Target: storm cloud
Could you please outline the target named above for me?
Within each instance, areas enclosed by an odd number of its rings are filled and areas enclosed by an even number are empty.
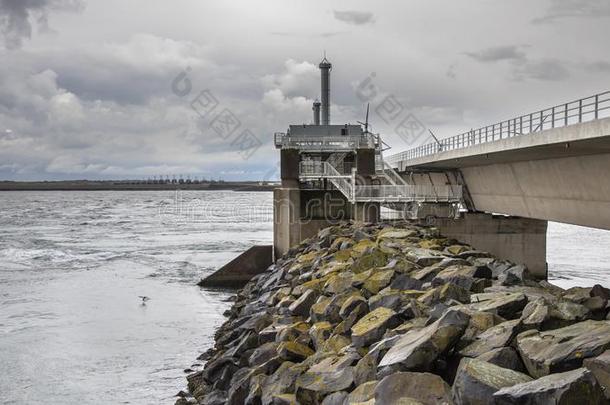
[[[312,102],[320,96],[319,63],[325,53],[333,65],[331,84],[331,118],[334,123],[362,122],[368,103],[372,128],[397,152],[414,145],[395,134],[402,119],[411,114],[441,138],[524,113],[602,91],[608,80],[610,55],[606,43],[610,30],[601,8],[586,8],[576,1],[559,2],[543,0],[531,8],[531,19],[523,17],[522,8],[532,4],[522,0],[508,3],[483,0],[468,2],[414,0],[410,2],[344,2],[333,0],[325,8],[314,2],[257,1],[241,0],[214,3],[186,0],[176,7],[163,0],[94,0],[80,1],[40,0],[0,1],[2,39],[0,73],[0,179],[131,178],[178,174],[230,179],[259,179],[276,177],[278,154],[273,145],[273,134],[293,125],[312,121]],[[245,159],[235,138],[246,131],[257,137],[261,147]],[[392,121],[379,116],[377,107],[390,96],[400,105],[400,115]],[[231,115],[239,125],[230,133],[219,131],[211,123],[222,113]],[[204,114],[194,108],[204,95],[214,101],[215,108]],[[485,13],[486,24],[472,24],[472,14]],[[56,33],[52,35],[36,34],[45,30],[47,19]],[[180,77],[183,91],[176,92],[173,84]],[[532,24],[532,19],[546,19],[546,24]],[[443,20],[431,32],[431,22]],[[363,89],[375,90],[364,95]]]
[[[360,25],[369,24],[374,22],[374,17],[373,13],[365,11],[345,10],[344,11],[334,10],[333,13],[334,17],[338,20],[346,23],[356,25]]]
[[[23,40],[31,38],[32,34],[33,25],[36,25],[40,31],[49,31],[49,13],[57,11],[79,11],[83,9],[85,4],[83,0],[0,0],[0,32],[3,38],[5,47],[9,49],[16,49],[22,46]]]

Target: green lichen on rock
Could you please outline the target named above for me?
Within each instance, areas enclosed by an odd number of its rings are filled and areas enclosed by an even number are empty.
[[[610,347],[610,320],[606,320],[610,292],[602,287],[564,289],[533,280],[523,266],[497,259],[470,246],[441,236],[438,229],[407,222],[373,224],[341,223],[319,231],[316,235],[290,249],[289,253],[239,291],[224,323],[215,335],[215,347],[202,356],[206,366],[187,377],[190,396],[181,396],[176,404],[225,404],[370,404],[515,404],[574,403],[571,398],[580,398],[576,404],[601,403],[604,391],[594,376],[610,388],[610,355],[599,356]]]

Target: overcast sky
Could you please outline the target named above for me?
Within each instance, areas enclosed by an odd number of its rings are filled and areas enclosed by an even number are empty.
[[[524,113],[608,90],[610,71],[610,0],[485,0],[331,1],[77,0],[0,0],[0,180],[145,178],[157,175],[187,175],[229,179],[258,179],[275,177],[278,155],[271,142],[274,131],[285,131],[289,124],[311,122],[311,103],[319,94],[319,63],[325,50],[332,64],[332,122],[343,123],[363,120],[366,101],[370,101],[372,130],[380,133],[396,152],[427,140],[398,137],[394,130],[401,118],[386,121],[374,110],[390,95],[401,103],[404,114],[415,118],[441,138]],[[211,128],[215,116],[229,113],[237,120],[232,133]],[[193,100],[198,109],[216,107],[202,118],[192,107]],[[258,148],[244,149],[245,141],[252,147],[253,136],[263,144]]]

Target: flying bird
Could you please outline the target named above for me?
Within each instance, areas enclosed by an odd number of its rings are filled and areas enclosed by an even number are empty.
[[[146,296],[139,296],[139,297],[142,301],[142,305],[146,305],[146,302],[151,299],[150,298]]]

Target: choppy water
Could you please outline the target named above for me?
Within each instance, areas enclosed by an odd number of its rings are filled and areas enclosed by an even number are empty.
[[[216,327],[223,321],[222,313],[229,305],[229,292],[200,290],[194,283],[253,244],[270,244],[272,239],[271,193],[246,193],[187,191],[178,196],[168,191],[138,192],[0,192],[0,402],[6,404],[171,404],[175,393],[184,387],[184,370],[210,344]],[[549,223],[548,259],[552,281],[562,286],[602,284],[610,287],[610,232]],[[140,305],[139,294],[151,297],[146,306]]]
[[[211,341],[216,327],[223,321],[222,312],[229,307],[229,293],[200,290],[194,283],[253,244],[270,244],[272,239],[271,193],[186,192],[177,201],[174,192],[0,192],[0,404],[172,404],[176,393],[185,386],[184,372]],[[140,305],[140,294],[151,298],[145,306]]]

